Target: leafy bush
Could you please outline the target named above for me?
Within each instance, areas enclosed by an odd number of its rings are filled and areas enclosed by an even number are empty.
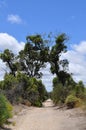
[[[6,99],[4,95],[1,94],[0,97],[0,126],[2,126],[5,122],[6,124],[7,119],[11,118],[12,116],[12,107],[8,100]]]
[[[11,74],[6,74],[4,77],[3,89],[5,90],[9,90],[10,88],[10,90],[15,88],[16,85],[17,87],[18,82],[16,78],[17,77],[15,77]]]
[[[42,107],[42,102],[38,100],[36,102],[35,100],[34,106],[38,107]]]
[[[48,97],[47,91],[41,80],[39,80],[37,85],[39,94],[39,97],[42,102],[46,100]]]
[[[27,100],[32,104],[30,105],[35,105],[36,107],[36,103],[38,107],[39,106],[42,106],[40,105],[37,104],[41,104],[40,102],[43,102],[46,98],[47,100],[47,92],[44,85],[43,84],[41,80],[36,80],[38,79],[29,77],[25,74],[19,72],[15,75],[17,76],[13,76],[12,74],[6,74],[4,78],[3,82],[0,82],[0,89],[2,92],[7,98],[11,103],[11,104],[22,103],[24,99],[25,100]],[[25,104],[27,104],[26,102]]]
[[[59,104],[59,102],[62,103],[64,102],[64,93],[63,89],[64,89],[62,85],[63,84],[59,84],[53,88],[52,98],[54,103],[55,103],[55,105]]]
[[[66,102],[67,107],[70,108],[79,107],[81,104],[81,99],[76,97],[77,96],[71,95],[69,95],[66,99],[65,104]]]
[[[85,87],[82,81],[79,81],[75,87],[75,93],[76,97],[81,98],[79,99],[84,99],[85,97]]]

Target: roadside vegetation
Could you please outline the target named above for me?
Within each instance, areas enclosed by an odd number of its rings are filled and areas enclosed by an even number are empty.
[[[12,106],[9,101],[8,101],[4,95],[0,94],[0,126],[3,126],[4,123],[7,123],[8,119],[12,117]]]
[[[56,105],[63,105],[63,104],[67,105],[68,108],[80,107],[85,108],[86,104],[85,106],[86,102],[86,89],[82,81],[79,81],[77,84],[71,77],[70,79],[70,83],[66,82],[64,86],[63,85],[62,83],[58,82],[56,81],[58,81],[57,77],[53,79],[53,88],[52,97],[53,101],[55,104]]]
[[[63,61],[61,58],[62,54],[66,52],[67,50],[67,46],[64,44],[66,43],[68,38],[67,37],[65,34],[61,34],[63,35],[59,35],[56,39],[56,43],[52,48],[50,54],[50,61],[51,67],[50,69],[52,74],[55,74],[56,76],[53,80],[53,89],[52,96],[53,102],[56,104],[54,105],[61,104],[59,105],[63,104],[67,105],[68,108],[81,107],[85,107],[86,101],[86,89],[82,81],[79,81],[77,84],[74,80],[71,73],[68,72],[68,67],[69,63],[67,59],[63,59]]]

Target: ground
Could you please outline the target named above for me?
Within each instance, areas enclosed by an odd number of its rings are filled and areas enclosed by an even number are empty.
[[[15,115],[12,120],[14,121],[14,126],[8,126],[12,129],[10,130],[86,130],[86,117],[85,113],[81,112],[83,111],[79,109],[70,109],[72,110],[64,109],[58,109],[58,107],[54,107],[52,102],[50,99],[48,100],[43,104],[45,106],[41,108],[32,107],[26,108],[28,107],[24,107],[22,111],[20,110],[19,114]]]

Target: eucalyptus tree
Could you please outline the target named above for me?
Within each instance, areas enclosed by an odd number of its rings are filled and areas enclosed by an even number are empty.
[[[1,58],[3,62],[5,62],[8,67],[10,71],[10,75],[11,74],[15,76],[18,66],[18,63],[14,54],[11,50],[7,49],[5,49],[4,52],[3,51],[0,55],[0,59]]]
[[[21,71],[22,69],[23,73],[26,73],[29,77],[33,77],[40,78],[42,76],[42,72],[40,72],[40,69],[45,67],[45,63],[48,62],[48,53],[49,49],[46,45],[44,40],[43,39],[41,35],[30,35],[32,36],[27,36],[26,39],[27,41],[25,45],[24,50],[21,50],[19,53],[19,61],[21,65]]]
[[[55,38],[55,45],[53,45],[50,51],[50,59],[49,57],[50,60],[49,61],[51,66],[50,71],[51,69],[52,74],[56,74],[56,75],[61,83],[64,85],[66,81],[66,79],[70,77],[70,74],[67,72],[68,66],[69,63],[67,59],[61,59],[61,55],[67,51],[67,45],[66,47],[65,43],[68,39],[66,35],[66,34],[63,33],[59,35]]]

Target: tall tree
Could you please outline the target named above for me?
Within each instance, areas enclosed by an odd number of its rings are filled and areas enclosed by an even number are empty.
[[[34,77],[39,78],[43,75],[42,74],[40,71],[41,68],[45,67],[45,64],[48,60],[48,50],[49,50],[47,46],[46,46],[44,41],[41,35],[31,35],[33,36],[28,36],[26,39],[27,41],[25,45],[24,50],[20,51],[19,54],[19,59],[21,60],[19,60],[21,64],[21,68],[23,72],[24,72],[28,75],[30,76],[28,77]]]
[[[56,37],[55,41],[55,45],[51,47],[53,48],[51,49],[50,54],[50,60],[51,68],[50,69],[53,74],[56,74],[57,78],[58,76],[59,81],[61,81],[64,86],[66,80],[70,75],[71,74],[67,73],[68,64],[68,60],[66,59],[61,60],[61,58],[60,58],[63,52],[64,54],[67,50],[67,45],[66,47],[65,43],[68,39],[66,35],[67,34],[62,33],[64,34],[60,34],[60,35]]]
[[[18,62],[16,60],[15,56],[12,51],[8,50],[10,49],[5,49],[7,50],[4,50],[4,52],[0,54],[0,58],[1,58],[3,62],[5,62],[7,66],[8,66],[10,70],[10,74],[13,74],[15,77],[16,70],[17,72],[17,68]]]

